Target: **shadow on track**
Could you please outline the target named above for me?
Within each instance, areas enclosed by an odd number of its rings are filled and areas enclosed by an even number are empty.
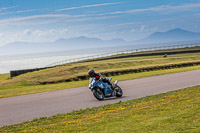
[[[106,101],[113,100],[126,98],[128,96],[123,96],[121,97],[114,97],[106,98],[103,100],[101,101]]]

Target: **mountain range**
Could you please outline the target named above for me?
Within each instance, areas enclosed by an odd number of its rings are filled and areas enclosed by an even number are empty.
[[[1,47],[0,48],[0,55],[7,55],[24,54],[28,54],[48,52],[52,52],[68,50],[81,49],[97,48],[108,47],[120,46],[131,45],[145,44],[160,43],[178,42],[185,41],[195,41],[200,40],[200,33],[197,33],[188,31],[178,28],[177,29],[173,29],[166,32],[156,32],[145,38],[140,40],[134,41],[126,41],[122,39],[103,40],[96,38],[90,38],[82,36],[74,38],[67,39],[61,38],[53,42],[34,43],[28,42],[16,42],[10,43]]]
[[[189,41],[193,41],[200,40],[200,33],[191,32],[189,31],[178,28],[174,29],[173,29],[166,32],[156,32],[152,34],[146,38],[143,39],[139,41],[143,42],[141,43],[145,43],[149,42],[153,43],[174,42]]]

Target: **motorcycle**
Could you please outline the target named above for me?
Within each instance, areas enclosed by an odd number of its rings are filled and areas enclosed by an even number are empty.
[[[90,78],[89,84],[89,88],[93,93],[94,97],[99,100],[104,100],[104,98],[113,97],[113,96],[120,97],[123,95],[123,92],[121,88],[117,85],[118,83],[117,79],[116,81],[112,83],[113,88],[113,90],[109,84],[103,82],[102,80],[98,79],[98,80],[95,78]],[[111,82],[112,78],[111,76],[111,78],[107,79]]]

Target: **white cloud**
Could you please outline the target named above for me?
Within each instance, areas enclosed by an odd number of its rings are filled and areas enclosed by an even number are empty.
[[[0,20],[0,26],[5,26],[16,25],[14,26],[19,25],[30,25],[45,24],[58,22],[60,20],[70,18],[74,18],[82,16],[80,15],[75,16],[77,15],[58,14],[46,14],[44,15],[35,15],[23,17],[10,18],[6,19]]]
[[[28,29],[24,30],[24,36],[31,36],[32,38],[37,37],[37,38],[39,37],[40,39],[49,37],[53,38],[51,37],[55,36],[57,37],[62,36],[68,33],[69,31],[69,30],[65,28],[66,29],[56,29],[42,30],[32,30]]]
[[[17,26],[34,25],[49,24],[53,23],[57,23],[62,22],[60,23],[67,22],[72,22],[89,21],[97,20],[110,19],[119,17],[121,16],[104,16],[82,15],[77,15],[59,14],[45,14],[43,15],[35,15],[23,17],[10,18],[6,19],[0,20],[0,26],[4,27],[7,26]]]
[[[29,29],[25,29],[21,31],[11,32],[0,33],[0,46],[4,45],[8,43],[19,41],[26,42],[52,42],[59,38],[63,37],[64,38],[68,38],[76,36],[81,34],[76,32],[76,31],[69,30],[68,28],[65,28],[61,29],[56,29],[42,30],[38,29],[36,30]]]
[[[23,13],[31,12],[38,11],[38,9],[32,9],[30,10],[21,10],[13,12],[6,12],[0,13],[2,15],[14,14]]]
[[[2,38],[6,35],[4,33],[0,33],[0,38]]]
[[[199,27],[196,23],[196,25],[194,25],[194,28],[198,28]]]
[[[27,36],[31,35],[32,31],[29,29],[27,29],[23,31],[23,33],[26,37]]]
[[[136,22],[133,22],[129,23],[120,23],[112,26],[125,26],[132,25],[136,24]]]
[[[139,30],[141,33],[148,33],[157,31],[158,28],[157,27],[153,27],[148,25],[142,25]]]
[[[92,17],[88,17],[76,18],[63,20],[63,22],[74,22],[87,21],[101,20],[106,19],[111,19],[121,17],[119,16],[103,16],[99,17],[100,16],[96,17],[93,16],[94,17],[90,16]]]
[[[70,17],[70,15],[62,14],[45,14],[43,15],[36,15],[24,17],[14,18],[9,19],[6,21],[16,21],[31,20],[36,19],[51,18],[55,18],[66,17]]]
[[[67,10],[71,10],[83,8],[95,7],[104,6],[111,5],[125,3],[123,2],[117,2],[113,3],[104,3],[100,4],[88,5],[76,7],[65,8],[61,9],[57,9],[56,11],[62,11]]]
[[[191,4],[186,4],[173,6],[171,5],[163,5],[155,7],[147,8],[140,9],[136,9],[121,11],[112,12],[100,14],[101,15],[105,15],[118,14],[122,14],[133,13],[142,12],[153,11],[157,12],[164,11],[170,12],[177,11],[186,11],[191,10],[195,8],[200,8],[200,3],[195,3]]]
[[[148,27],[147,25],[142,25],[140,28],[140,32],[145,32]]]
[[[11,9],[16,7],[17,6],[13,6],[11,7],[6,7],[0,8],[0,11]]]
[[[130,31],[132,33],[136,31],[133,27]]]

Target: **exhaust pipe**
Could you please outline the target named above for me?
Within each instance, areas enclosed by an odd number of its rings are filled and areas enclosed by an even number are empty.
[[[118,80],[117,79],[114,83],[114,85],[117,85],[118,84]]]

